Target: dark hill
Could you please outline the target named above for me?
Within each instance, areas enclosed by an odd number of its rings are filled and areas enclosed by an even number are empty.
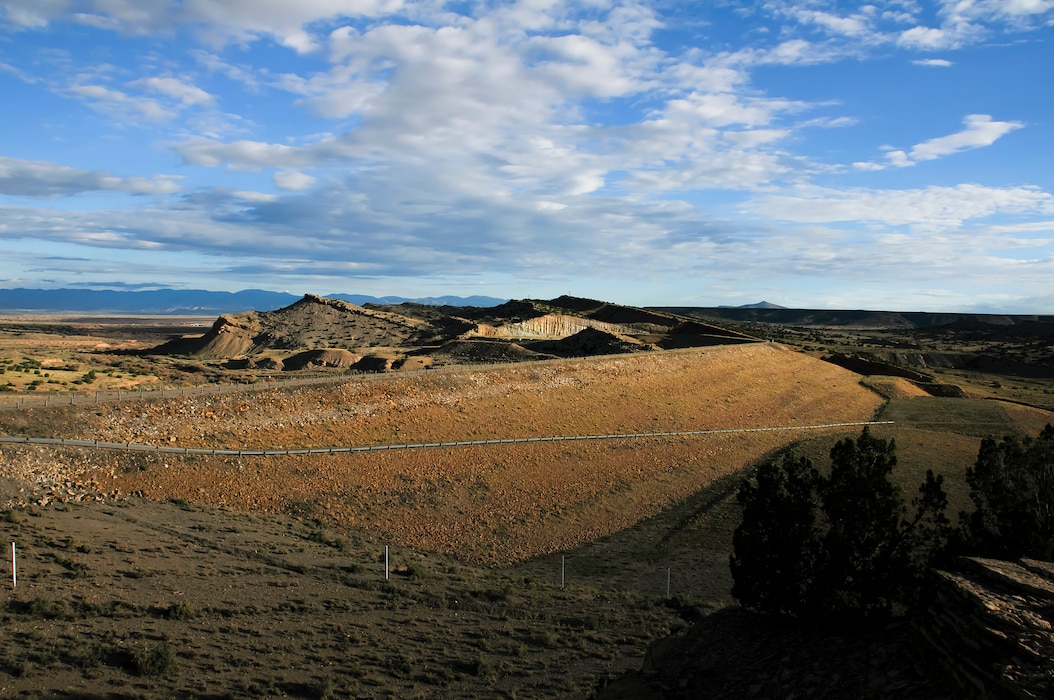
[[[863,329],[913,329],[930,328],[966,322],[991,326],[1014,326],[1027,323],[1054,323],[1054,316],[955,313],[901,312],[861,310],[830,310],[734,307],[648,307],[653,310],[677,315],[715,320],[724,319],[742,322],[754,322],[796,326],[840,327]]]

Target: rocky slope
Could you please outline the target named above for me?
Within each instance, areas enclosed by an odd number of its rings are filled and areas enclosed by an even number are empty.
[[[324,367],[373,371],[394,368],[612,354],[753,341],[749,336],[678,316],[564,296],[551,301],[513,301],[494,308],[460,307],[429,307],[413,304],[362,307],[339,300],[309,295],[288,307],[268,312],[248,312],[220,316],[209,331],[201,336],[176,339],[153,349],[152,354],[189,356],[203,362],[226,363],[228,367],[278,371]]]

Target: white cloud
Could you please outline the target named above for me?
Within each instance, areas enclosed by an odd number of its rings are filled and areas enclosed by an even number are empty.
[[[1054,213],[1054,196],[1036,187],[993,188],[970,184],[951,187],[931,187],[907,190],[870,190],[866,189],[836,190],[814,187],[806,187],[790,194],[764,196],[747,205],[751,214],[800,223],[875,223],[893,226],[905,226],[939,230],[955,229],[965,222],[1001,214],[1024,214],[1047,215]]]
[[[802,122],[799,126],[804,127],[833,128],[845,128],[854,126],[859,123],[859,119],[855,117],[843,116],[831,118],[824,117],[806,120]]]
[[[0,156],[0,194],[39,198],[53,198],[98,191],[118,191],[133,194],[160,195],[170,194],[180,191],[179,178],[172,176],[159,176],[152,178],[135,177],[123,178],[99,171],[78,169],[50,162],[36,161]]]
[[[943,0],[943,13],[953,20],[982,20],[1003,19],[1017,21],[1026,21],[1036,16],[1046,14],[1054,11],[1054,0]]]
[[[843,16],[821,11],[799,8],[794,10],[794,15],[799,22],[806,24],[813,24],[823,28],[832,33],[852,37],[858,37],[872,32],[868,16],[864,14],[858,14],[850,16]]]
[[[186,26],[193,28],[211,45],[220,46],[230,43],[248,44],[260,38],[269,38],[300,53],[312,51],[320,46],[309,28],[312,24],[342,18],[375,17],[398,11],[406,5],[402,0],[225,0],[98,0],[6,0],[2,9],[7,20],[22,28],[35,29],[66,19],[91,26],[134,34],[146,34]]]
[[[975,114],[967,116],[964,120],[965,129],[954,134],[929,140],[913,147],[910,153],[911,160],[918,162],[936,159],[962,151],[989,146],[1004,135],[1024,126],[1021,122],[1007,122],[993,121],[990,115]]]
[[[279,188],[286,191],[301,191],[309,189],[316,182],[316,178],[305,173],[297,171],[283,171],[276,172],[273,176],[275,185]]]
[[[961,44],[962,39],[957,32],[942,28],[916,26],[902,32],[897,41],[899,45],[908,48],[927,50],[934,50],[956,48]]]
[[[857,162],[853,164],[856,169],[869,171],[883,170],[888,167],[909,167],[921,162],[938,159],[964,151],[990,146],[1001,137],[1024,126],[1022,122],[1009,122],[993,121],[990,115],[975,114],[966,116],[963,121],[965,128],[961,131],[945,136],[932,139],[915,145],[908,151],[890,148],[886,154],[886,162]]]
[[[944,59],[940,59],[932,58],[930,59],[924,59],[914,60],[911,62],[915,65],[929,67],[950,67],[954,65],[954,62]]]
[[[666,104],[662,119],[667,122],[690,122],[711,127],[726,127],[734,125],[761,126],[768,124],[780,113],[794,107],[791,103],[779,100],[745,99],[730,93],[707,94],[703,93],[693,93],[684,98],[671,100]]]
[[[760,65],[770,64],[783,65],[809,65],[827,62],[838,56],[844,55],[845,51],[828,45],[812,42],[801,39],[792,39],[783,42],[768,50],[748,52],[752,56],[748,63]]]
[[[124,117],[129,117],[129,109],[140,117],[153,121],[159,121],[173,118],[176,113],[161,105],[158,101],[150,98],[132,96],[122,91],[112,89],[102,85],[94,84],[76,84],[66,88],[65,93],[86,99],[91,107],[99,111]]]
[[[1018,30],[1029,30],[1043,26],[1050,21],[1049,15],[1054,12],[1054,0],[940,0],[939,14],[940,27],[917,25],[900,33],[897,39],[898,45],[913,49],[932,50],[955,48],[975,43],[992,33],[1009,29]]]
[[[25,28],[41,28],[47,26],[50,20],[66,11],[70,5],[70,0],[6,0],[0,8],[3,12],[3,17],[17,26]]]
[[[0,71],[14,76],[24,83],[31,84],[38,82],[37,78],[32,76],[20,69],[12,65],[6,63],[0,62]]]
[[[153,77],[130,81],[127,85],[141,90],[159,93],[175,100],[185,106],[209,103],[213,101],[213,96],[199,88],[176,78],[166,77]]]
[[[238,65],[230,63],[214,53],[198,49],[187,52],[193,59],[211,73],[219,73],[243,85],[246,90],[252,93],[259,93],[261,80],[256,75],[256,69],[250,65]]]
[[[252,171],[267,168],[289,168],[308,167],[321,164],[326,160],[326,154],[315,148],[307,148],[245,140],[226,143],[204,138],[195,138],[179,144],[174,147],[187,164],[212,167],[216,167],[225,165],[234,170]]]

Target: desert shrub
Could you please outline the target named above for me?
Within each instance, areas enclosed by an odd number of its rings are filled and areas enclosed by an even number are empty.
[[[141,676],[156,676],[163,675],[168,672],[175,658],[175,653],[168,641],[163,639],[153,646],[148,648],[139,648],[133,651],[132,656],[133,667],[136,673]]]
[[[86,563],[66,558],[57,557],[56,561],[67,569],[67,575],[71,578],[81,579],[90,577],[90,569]]]
[[[181,599],[170,605],[165,611],[165,617],[172,620],[184,621],[192,619],[197,616],[198,612],[191,604]]]
[[[735,533],[730,564],[734,583],[732,594],[746,607],[772,613],[793,615],[844,614],[885,617],[899,607],[917,602],[926,568],[942,550],[948,534],[948,521],[944,514],[947,503],[940,478],[929,471],[909,509],[890,476],[896,464],[895,442],[874,438],[866,428],[859,438],[842,440],[831,449],[831,473],[823,476],[808,459],[787,453],[782,460],[761,465],[754,481],[743,481],[737,493],[743,509],[742,521]]]
[[[481,655],[480,654],[472,665],[472,671],[473,675],[483,678],[489,678],[497,674],[497,669],[491,660]]]
[[[340,537],[331,535],[326,529],[320,526],[308,533],[306,538],[310,541],[332,547],[342,552],[348,550],[348,545],[347,541]]]
[[[1010,559],[1024,556],[1046,560],[1054,560],[1054,426],[1048,424],[1037,438],[1008,436],[998,440],[987,438],[982,441],[975,466],[966,473],[974,512],[960,514],[960,535],[962,547],[971,554]]]
[[[65,617],[67,613],[67,607],[65,602],[61,600],[52,600],[41,597],[36,597],[29,605],[29,613],[34,616],[45,619],[55,619]]]
[[[333,676],[327,674],[317,679],[312,685],[313,696],[319,700],[329,700],[337,695],[338,688],[337,683]]]

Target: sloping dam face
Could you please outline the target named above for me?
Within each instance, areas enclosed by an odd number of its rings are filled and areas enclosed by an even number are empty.
[[[26,469],[55,471],[57,483],[139,493],[158,501],[171,498],[247,510],[294,510],[333,525],[361,528],[371,537],[486,562],[505,563],[573,547],[632,525],[796,439],[818,433],[857,434],[861,428],[831,425],[870,419],[884,399],[860,384],[860,376],[840,367],[773,344],[749,344],[683,351],[645,353],[365,378],[352,377],[342,384],[183,397],[159,402],[128,402],[108,411],[79,411],[67,434],[90,440],[219,449],[298,449],[576,436],[649,435],[630,439],[588,439],[354,453],[220,459],[67,450],[42,446],[22,448],[24,457],[0,463],[0,471]],[[733,432],[660,437],[656,433],[716,430]]]

